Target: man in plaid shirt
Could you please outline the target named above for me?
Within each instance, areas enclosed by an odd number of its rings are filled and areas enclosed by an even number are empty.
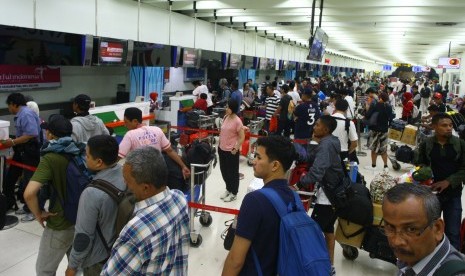
[[[135,217],[128,222],[115,242],[110,256],[100,275],[187,275],[189,238],[189,221],[187,203],[183,193],[177,190],[170,190],[166,185],[168,170],[160,151],[152,147],[146,146],[131,151],[127,156],[123,169],[123,177],[128,187],[134,194],[137,200],[134,213]]]

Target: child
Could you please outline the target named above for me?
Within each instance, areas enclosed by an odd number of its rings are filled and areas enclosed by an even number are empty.
[[[207,113],[207,94],[205,93],[201,93],[199,98],[196,101],[193,106],[193,109],[197,109],[202,110],[206,113]]]

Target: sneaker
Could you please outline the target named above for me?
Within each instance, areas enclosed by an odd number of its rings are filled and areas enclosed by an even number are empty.
[[[5,217],[5,224],[3,228],[1,229],[0,230],[6,230],[12,228],[18,224],[19,223],[19,219],[16,216],[8,215],[6,216]]]
[[[226,198],[230,195],[230,192],[229,191],[225,191],[220,197],[220,199],[224,200]]]
[[[364,169],[369,170],[376,170],[376,167],[372,167],[371,165],[366,165],[368,166],[364,166]]]
[[[29,222],[35,220],[35,216],[31,213],[29,213],[25,214],[21,219],[21,222]]]
[[[334,266],[331,266],[331,274],[329,275],[333,276],[336,275],[336,270]]]
[[[236,200],[237,196],[231,193],[229,196],[223,199],[225,203],[226,202],[230,202]]]
[[[27,214],[26,210],[25,212],[23,208],[21,208],[15,211],[15,215],[23,215]]]

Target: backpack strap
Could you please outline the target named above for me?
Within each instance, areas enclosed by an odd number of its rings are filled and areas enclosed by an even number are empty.
[[[460,272],[465,272],[465,262],[461,260],[452,260],[445,262],[439,269],[435,271],[433,275],[436,276],[450,276],[455,275]]]
[[[276,211],[280,217],[281,218],[291,211],[289,210],[289,206],[286,206],[284,201],[274,189],[264,188],[266,189],[263,189],[257,190],[261,193],[271,202]],[[297,209],[297,211],[304,211],[304,209],[301,201],[300,198],[296,192],[292,192],[294,196],[295,205]]]
[[[106,193],[107,194],[118,204],[120,203],[124,195],[124,191],[122,191],[117,188],[113,185],[108,182],[108,181],[101,179],[96,179],[91,181],[91,183],[89,183],[87,187],[92,187],[100,190]],[[107,252],[109,253],[111,252],[111,248],[108,244],[104,236],[100,226],[98,222],[97,223],[96,228],[98,235],[100,238]]]

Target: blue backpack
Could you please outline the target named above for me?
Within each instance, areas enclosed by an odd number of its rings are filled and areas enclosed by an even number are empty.
[[[294,191],[295,202],[290,204],[286,207],[285,203],[275,190],[266,188],[258,190],[264,194],[273,205],[281,219],[280,228],[279,248],[278,259],[278,275],[283,276],[292,276],[296,275],[303,276],[310,276],[330,275],[331,271],[331,265],[329,255],[323,233],[319,226],[305,211],[298,195]],[[258,275],[262,276],[262,273],[258,258],[254,250],[252,248],[253,257]]]
[[[84,160],[82,156],[77,156],[66,154],[63,155],[69,160],[66,171],[66,182],[65,197],[63,199],[52,184],[51,186],[56,199],[57,197],[63,209],[65,219],[72,224],[76,223],[78,207],[79,203],[80,196],[84,190],[90,182],[92,178],[90,173],[86,168]],[[53,202],[51,205],[53,206]]]

